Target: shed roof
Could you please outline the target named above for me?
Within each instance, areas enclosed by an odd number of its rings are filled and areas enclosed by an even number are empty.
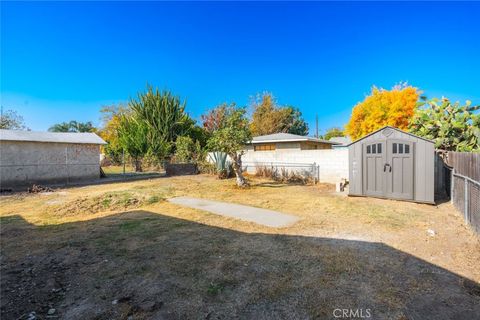
[[[84,144],[106,144],[106,142],[94,133],[84,133],[62,132],[40,132],[30,131],[10,130],[0,129],[0,141],[18,141],[41,142],[63,143]]]
[[[434,143],[434,141],[418,136],[408,132],[402,130],[395,127],[389,126],[385,126],[383,127],[378,129],[366,135],[361,138],[354,141],[347,145],[349,146],[358,142],[380,131],[386,128],[389,128],[397,131],[414,137],[432,143]]]
[[[251,142],[253,144],[263,143],[282,142],[294,142],[303,141],[318,142],[332,144],[336,145],[337,144],[341,144],[336,142],[319,139],[313,137],[303,136],[287,133],[276,133],[274,134],[266,135],[254,137]]]

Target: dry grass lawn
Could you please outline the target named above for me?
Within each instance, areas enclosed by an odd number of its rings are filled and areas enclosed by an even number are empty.
[[[235,188],[233,180],[221,180],[205,175],[198,175],[63,189],[44,194],[18,194],[1,197],[1,319],[26,319],[33,311],[40,320],[50,316],[63,319],[219,319],[227,318],[262,319],[331,319],[335,309],[369,310],[372,319],[472,319],[480,317],[480,239],[465,225],[459,215],[448,202],[437,206],[368,198],[353,198],[335,194],[331,185],[303,186],[277,184],[267,180],[253,180],[251,189],[241,190]],[[296,215],[302,219],[289,228],[275,229],[178,206],[164,200],[176,196],[189,196],[262,207]],[[435,237],[428,234],[427,229],[435,230]]]

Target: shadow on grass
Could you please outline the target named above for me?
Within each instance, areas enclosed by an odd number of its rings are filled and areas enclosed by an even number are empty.
[[[280,188],[288,186],[292,184],[288,184],[279,182],[261,182],[259,183],[253,183],[252,186],[255,187],[261,187],[276,188]]]
[[[27,184],[22,183],[3,189],[7,192],[0,192],[0,196],[5,195],[11,195],[17,193],[27,192],[28,189],[34,185],[46,186],[55,189],[65,189],[89,186],[108,184],[126,183],[138,181],[165,178],[167,174],[161,173],[130,173],[125,175],[121,174],[110,174],[106,177],[102,178],[86,180],[60,181],[32,181]]]
[[[49,309],[55,308],[54,316],[64,319],[141,319],[239,318],[252,319],[273,319],[310,318],[333,319],[337,309],[347,309],[355,315],[371,315],[370,319],[475,319],[480,315],[480,290],[479,285],[463,277],[381,243],[274,234],[246,233],[197,223],[145,211],[133,211],[87,221],[45,226],[33,226],[19,216],[1,218],[1,319],[26,318],[30,312],[36,312],[37,317],[46,318]]]

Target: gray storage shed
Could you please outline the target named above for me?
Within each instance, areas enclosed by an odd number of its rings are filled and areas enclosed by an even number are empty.
[[[348,145],[349,151],[349,196],[368,196],[412,201],[426,203],[434,203],[434,164],[435,154],[433,141],[425,139],[390,126],[386,126]]]
[[[94,133],[63,133],[8,130],[0,130],[0,188],[11,188],[38,183],[62,183],[85,179],[98,179],[100,174],[100,145],[107,143]]]

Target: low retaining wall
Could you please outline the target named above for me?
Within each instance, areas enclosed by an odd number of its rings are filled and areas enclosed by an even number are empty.
[[[166,175],[168,176],[189,175],[193,175],[198,173],[198,170],[196,164],[189,163],[185,163],[175,164],[168,163],[165,165]]]

